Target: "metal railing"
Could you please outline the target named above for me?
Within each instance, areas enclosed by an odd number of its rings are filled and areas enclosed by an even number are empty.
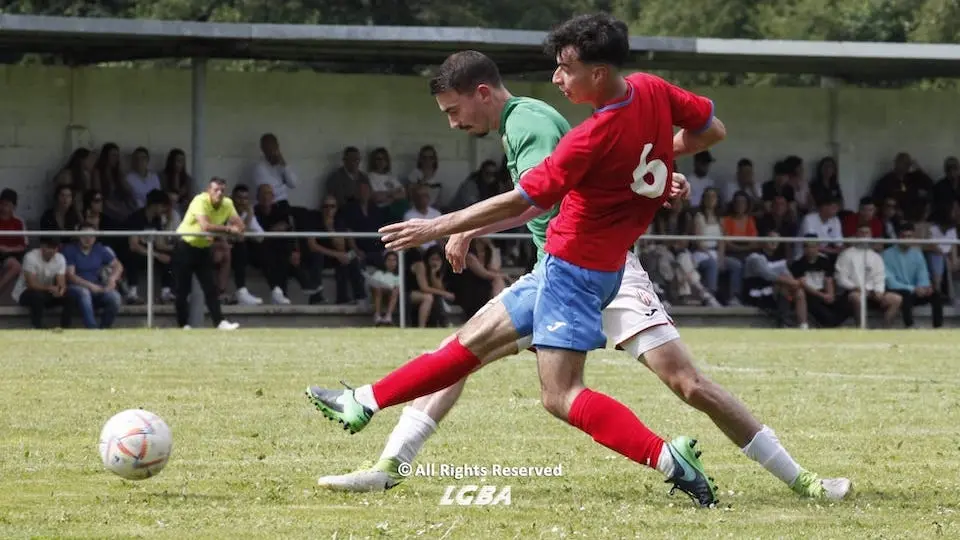
[[[868,238],[818,239],[802,237],[711,236],[707,235],[646,235],[639,238],[634,247],[635,253],[639,253],[640,247],[643,243],[684,241],[695,242],[734,242],[804,244],[808,243],[854,245],[893,245],[908,244],[913,246],[948,245],[960,245],[960,239],[882,239]],[[145,238],[147,245],[147,292],[146,307],[148,328],[153,326],[154,290],[154,246],[156,238],[176,238],[184,236],[201,237],[229,237],[222,233],[180,233],[175,231],[133,230],[57,231],[29,230],[25,231],[0,231],[0,237],[25,237],[29,238],[94,236],[98,238],[121,237],[125,238],[136,237]],[[324,232],[296,231],[292,232],[277,232],[245,233],[242,238],[275,238],[296,239],[319,238],[381,238],[381,234],[373,232]],[[407,302],[405,287],[406,281],[405,251],[397,251],[400,288],[398,311],[400,328],[406,328]],[[864,272],[858,278],[860,285],[860,328],[867,328],[866,252],[864,251]],[[528,233],[497,233],[484,237],[493,239],[530,240],[533,236]],[[204,302],[194,277],[192,302]]]

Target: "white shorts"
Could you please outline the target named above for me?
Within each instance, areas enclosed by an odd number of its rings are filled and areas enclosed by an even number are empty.
[[[663,306],[647,273],[634,253],[628,252],[624,272],[620,287],[615,298],[602,312],[603,330],[608,340],[608,345],[623,349],[637,360],[647,352],[680,337],[672,320]],[[520,351],[530,348],[532,344],[532,332],[527,334],[526,324],[517,324],[522,318],[511,315],[521,336],[516,343]],[[513,308],[514,304],[530,305],[530,302],[514,302],[505,297],[512,293],[508,288],[490,302],[504,301],[509,312],[525,311]],[[525,290],[529,288],[527,280],[532,279],[532,274],[527,274],[514,285]]]

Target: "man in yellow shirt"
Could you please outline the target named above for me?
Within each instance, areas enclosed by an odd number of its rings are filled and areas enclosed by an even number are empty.
[[[211,248],[214,240],[214,236],[197,236],[186,234],[177,242],[172,261],[176,286],[176,311],[178,326],[189,329],[188,320],[189,311],[188,298],[192,288],[192,278],[195,274],[203,291],[206,305],[216,328],[222,330],[234,330],[239,327],[238,323],[228,321],[223,318],[216,288],[213,277],[214,265]],[[178,233],[223,233],[235,235],[243,235],[244,225],[237,212],[232,200],[224,195],[226,183],[222,178],[213,178],[204,192],[199,194],[193,198],[177,230]]]

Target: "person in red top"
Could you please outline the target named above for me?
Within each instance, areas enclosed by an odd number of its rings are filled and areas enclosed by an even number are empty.
[[[26,236],[0,236],[0,290],[4,290],[18,278],[21,268],[21,263],[26,252],[28,243]],[[23,221],[14,214],[18,200],[18,194],[14,190],[7,188],[0,192],[0,231],[25,231],[25,226]]]
[[[883,238],[883,225],[880,219],[876,215],[876,205],[871,197],[864,197],[860,200],[858,213],[852,213],[845,215],[842,224],[842,233],[844,237],[855,237],[858,229],[865,225],[870,227],[873,238]]]

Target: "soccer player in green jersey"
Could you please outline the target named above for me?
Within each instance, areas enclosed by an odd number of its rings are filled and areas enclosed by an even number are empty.
[[[801,468],[780,444],[772,430],[760,424],[736,398],[698,372],[639,262],[630,254],[618,298],[603,312],[603,326],[612,343],[645,364],[686,403],[708,414],[723,432],[747,454],[801,495],[817,498],[843,498],[851,484],[845,479],[823,479]],[[549,155],[570,126],[556,110],[539,100],[512,96],[503,85],[494,62],[479,52],[465,51],[449,56],[430,86],[441,110],[449,117],[450,126],[480,137],[497,130],[502,139],[513,182]],[[343,475],[322,477],[318,484],[332,489],[358,491],[386,490],[401,482],[400,464],[410,464],[461,393],[466,379],[460,379],[406,407],[375,466]],[[441,363],[446,355],[469,352],[483,364],[529,348],[532,322],[524,313],[530,312],[535,280],[530,273],[490,303],[432,354]],[[341,422],[353,432],[363,428],[377,409],[410,400],[368,386],[339,393],[312,387],[306,393],[326,416]],[[662,446],[661,458],[646,464],[663,472],[669,481],[704,507],[716,502],[713,485],[707,481],[691,440],[681,437]],[[461,269],[470,239],[527,223],[542,257],[548,221],[557,213],[556,206],[545,213],[532,209],[519,218],[451,237],[446,251],[455,270]],[[684,483],[680,478],[691,472],[695,480]],[[544,403],[554,413],[545,392]]]

